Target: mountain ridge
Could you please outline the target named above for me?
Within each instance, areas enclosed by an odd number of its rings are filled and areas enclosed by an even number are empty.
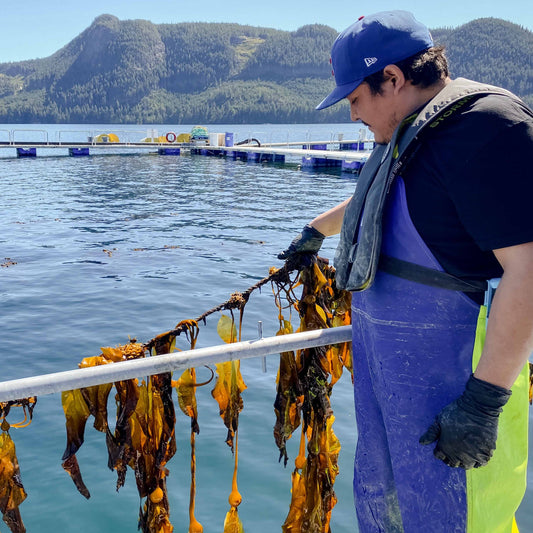
[[[349,114],[345,102],[319,113],[313,108],[334,86],[329,60],[330,48],[338,32],[322,24],[305,25],[293,32],[231,23],[193,23],[155,24],[146,20],[120,20],[113,15],[103,14],[96,18],[90,26],[59,50],[45,58],[0,64],[0,123],[153,123],[176,124],[207,123],[272,123],[347,122]],[[435,42],[446,46],[452,74],[502,86],[521,96],[529,105],[533,105],[533,32],[502,19],[480,18],[455,28],[439,28],[432,30]]]

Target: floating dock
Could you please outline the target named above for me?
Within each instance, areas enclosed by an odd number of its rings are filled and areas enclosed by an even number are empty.
[[[340,150],[328,149],[328,143],[298,144],[300,148],[292,147],[285,145],[263,145],[259,146],[247,145],[238,145],[231,147],[214,147],[208,146],[191,148],[192,155],[218,156],[260,163],[265,162],[285,163],[288,157],[300,159],[302,168],[339,167],[344,171],[359,172],[371,153],[367,150],[353,150],[348,148]],[[351,147],[354,142],[346,145]],[[330,144],[339,144],[336,142]]]
[[[41,155],[68,155],[74,157],[83,157],[94,155],[125,153],[135,154],[148,153],[169,156],[183,155],[221,157],[237,160],[261,163],[273,163],[284,164],[290,162],[297,163],[304,169],[337,167],[346,172],[359,173],[370,154],[373,147],[373,141],[365,140],[337,140],[302,142],[270,143],[262,144],[255,139],[250,139],[234,144],[232,133],[210,135],[208,139],[192,140],[185,142],[177,142],[177,136],[171,132],[164,136],[154,136],[135,142],[121,142],[116,134],[100,134],[96,136],[88,136],[88,141],[79,141],[61,140],[61,133],[55,135],[60,140],[52,141],[48,139],[48,133],[43,130],[20,130],[40,132],[44,140],[17,140],[17,130],[0,130],[7,134],[8,140],[4,141],[0,140],[0,149],[14,151],[14,156],[21,158],[32,158]]]

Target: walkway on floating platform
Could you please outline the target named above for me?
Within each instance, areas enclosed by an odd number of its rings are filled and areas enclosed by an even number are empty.
[[[300,158],[302,168],[339,167],[346,171],[359,172],[371,153],[369,150],[330,150],[326,149],[327,143],[308,144],[298,143],[301,148],[288,147],[284,144],[254,146],[248,145],[238,145],[230,147],[212,147],[207,145],[203,147],[196,147],[191,149],[191,155],[222,156],[230,158],[256,162],[275,162],[284,163],[287,157]],[[339,144],[338,141],[331,144]]]
[[[186,143],[170,142],[97,142],[93,139],[86,141],[49,141],[47,137],[41,141],[14,141],[14,135],[10,134],[10,141],[0,141],[0,148],[14,149],[17,157],[31,158],[40,155],[51,155],[59,149],[67,150],[69,156],[85,156],[109,153],[156,153],[160,155],[194,155],[217,156],[247,161],[285,163],[287,158],[293,158],[303,168],[340,167],[347,172],[359,172],[371,153],[368,147],[373,146],[372,141],[348,140],[275,143],[256,145],[249,143],[230,146],[211,146],[206,140]]]

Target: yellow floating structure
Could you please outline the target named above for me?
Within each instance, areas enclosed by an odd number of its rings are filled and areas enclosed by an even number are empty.
[[[93,138],[93,142],[99,143],[100,142],[118,143],[119,139],[117,135],[113,133],[107,133],[105,134],[100,134],[96,136]]]
[[[166,143],[168,142],[165,136],[158,136],[156,137],[146,137],[142,139],[141,138],[141,142],[154,143]]]

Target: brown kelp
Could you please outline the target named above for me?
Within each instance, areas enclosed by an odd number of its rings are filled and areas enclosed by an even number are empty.
[[[176,416],[172,394],[176,390],[179,408],[190,420],[190,464],[189,533],[201,533],[204,529],[195,516],[196,482],[196,440],[200,432],[197,393],[199,388],[211,382],[216,372],[202,382],[197,381],[197,368],[188,368],[175,381],[169,373],[67,391],[62,394],[67,440],[62,465],[84,498],[90,498],[90,493],[83,480],[76,456],[83,444],[86,425],[92,415],[94,428],[105,435],[109,468],[117,473],[116,490],[124,486],[128,469],[133,471],[140,499],[138,526],[143,533],[171,533],[174,529],[170,521],[170,504],[167,488],[168,464],[176,452]],[[345,370],[352,372],[351,343],[340,343],[334,345],[281,353],[276,383],[274,439],[284,464],[288,462],[287,442],[300,427],[298,452],[291,476],[291,499],[288,513],[281,528],[284,533],[330,533],[331,513],[337,501],[334,485],[338,471],[339,442],[333,430],[335,420],[330,400],[334,386]],[[196,348],[200,325],[209,315],[228,310],[231,316],[221,315],[216,329],[225,343],[240,341],[244,309],[252,292],[271,282],[279,323],[277,335],[292,334],[294,320],[298,332],[350,324],[350,294],[335,287],[335,271],[323,260],[319,259],[303,269],[293,269],[288,266],[271,270],[269,275],[242,293],[236,292],[225,302],[207,311],[194,320],[183,320],[172,329],[143,344],[133,339],[123,345],[102,348],[99,355],[84,358],[80,364],[82,368],[159,355],[175,351],[178,337],[186,337],[186,349]],[[18,506],[26,499],[10,429],[24,427],[31,422],[36,398],[0,403],[0,508],[4,521],[13,533],[25,532]],[[224,533],[243,533],[243,525],[237,511],[242,500],[237,483],[239,448],[239,416],[244,406],[242,394],[246,386],[240,370],[240,362],[236,360],[217,364],[215,385],[210,395],[217,401],[221,418],[227,430],[225,441],[232,451],[234,463],[228,511],[224,521]],[[21,412],[17,408],[23,411],[15,423],[9,424],[5,418]],[[533,392],[533,364],[530,363],[530,403]],[[233,313],[238,310],[240,317],[236,320]],[[109,410],[110,396],[115,400]]]
[[[35,397],[5,402],[0,402],[0,510],[3,516],[3,520],[13,533],[25,533],[26,529],[23,523],[19,508],[20,504],[25,500],[27,496],[22,483],[19,464],[14,443],[9,432],[11,428],[22,428],[28,426],[31,422],[36,401]],[[23,420],[10,424],[6,418],[13,407],[18,412],[21,407],[24,416]]]
[[[310,348],[281,354],[275,403],[276,423],[274,429],[274,437],[280,451],[280,459],[287,463],[286,442],[301,423],[302,429],[299,453],[295,461],[295,469],[292,475],[292,499],[288,515],[281,529],[285,532],[326,533],[330,531],[331,512],[337,501],[333,487],[338,470],[338,458],[340,444],[333,431],[334,417],[330,402],[331,389],[341,376],[344,367],[351,371],[351,355],[349,342],[340,345]],[[350,323],[350,294],[336,289],[334,281],[334,270],[323,262],[315,262],[308,268],[302,271],[289,287],[276,285],[274,291],[279,312],[280,328],[278,335],[291,332],[290,322],[283,317],[283,301],[298,311],[300,318],[299,331],[321,329]],[[302,295],[296,302],[293,289],[302,284]],[[304,457],[305,442],[307,442],[307,457]]]
[[[201,383],[197,383],[196,378],[196,368],[185,369],[180,378],[172,384],[176,388],[178,395],[178,401],[180,408],[185,415],[190,417],[191,421],[190,446],[191,450],[191,462],[190,460],[191,477],[189,507],[189,533],[203,533],[203,527],[198,521],[195,516],[196,480],[196,436],[201,431],[198,422],[198,413],[196,397],[196,388],[207,384],[213,379],[213,373],[211,370],[211,377],[208,381]],[[186,334],[189,341],[189,348],[194,350],[199,331],[198,322],[191,320],[180,323],[186,328]]]
[[[94,428],[105,434],[108,453],[108,467],[117,472],[117,490],[124,485],[128,466],[133,470],[141,502],[139,514],[139,528],[144,532],[170,533],[174,530],[169,519],[169,506],[166,488],[167,464],[176,451],[174,428],[175,416],[170,372],[148,377],[146,381],[134,379],[116,382],[112,385],[104,385],[63,392],[62,401],[66,419],[67,445],[63,457],[63,467],[71,476],[81,494],[89,498],[89,491],[83,482],[75,454],[83,444],[85,425],[90,415],[94,416]],[[101,348],[101,355],[84,359],[79,367],[86,367],[148,356],[147,347],[133,340],[126,345]],[[171,351],[175,337],[162,333],[154,339],[151,349],[154,356]],[[108,422],[107,399],[114,385],[115,391],[116,419],[114,431],[110,430]]]
[[[217,380],[212,393],[213,398],[218,402],[220,415],[228,430],[226,440],[234,455],[234,469],[232,479],[232,488],[228,500],[231,508],[226,515],[224,523],[224,533],[243,533],[243,526],[238,514],[238,507],[242,501],[242,497],[239,492],[237,483],[238,461],[238,422],[239,414],[243,408],[242,392],[247,388],[240,372],[240,361],[228,361],[216,364],[217,374]],[[226,343],[236,342],[237,338],[241,336],[241,326],[238,334],[233,314],[231,318],[226,315],[221,316],[217,325],[217,331],[222,340]],[[240,327],[242,322],[243,305],[240,310]]]
[[[239,449],[239,416],[244,406],[242,394],[246,387],[238,360],[215,364],[216,370],[209,369],[211,376],[199,384],[196,368],[188,368],[175,380],[170,372],[62,392],[62,401],[66,423],[66,445],[61,464],[82,495],[89,500],[90,492],[83,480],[77,456],[83,444],[87,423],[92,416],[92,426],[105,436],[108,467],[117,473],[116,490],[125,485],[128,469],[133,471],[140,500],[138,526],[143,533],[171,533],[174,529],[170,519],[170,506],[167,488],[168,464],[176,452],[176,415],[172,393],[176,391],[179,409],[190,419],[190,470],[189,533],[201,533],[204,529],[195,516],[196,482],[196,440],[199,434],[197,391],[217,376],[211,395],[217,401],[221,418],[227,430],[225,441],[232,451],[234,464],[228,503],[230,507],[224,519],[224,533],[243,533],[243,526],[237,509],[242,501],[237,482]],[[299,451],[292,476],[292,496],[289,511],[281,530],[287,532],[312,533],[329,533],[331,512],[336,502],[334,487],[340,444],[333,431],[334,418],[330,402],[331,390],[346,368],[351,371],[351,354],[349,342],[336,345],[282,353],[276,383],[274,438],[284,464],[288,461],[287,442],[297,429],[301,427]],[[173,329],[158,335],[145,344],[133,339],[114,347],[102,347],[98,355],[84,358],[78,365],[82,368],[159,355],[178,351],[176,339],[183,335],[188,350],[195,349],[201,323],[211,314],[227,310],[231,315],[221,314],[216,330],[225,343],[241,341],[243,313],[251,293],[268,283],[272,284],[279,322],[278,336],[293,332],[293,318],[298,332],[350,324],[350,294],[336,289],[333,269],[322,259],[302,269],[289,266],[271,270],[269,275],[244,292],[234,292],[227,301],[207,311],[193,320],[183,320]],[[17,532],[25,531],[17,508],[26,496],[20,480],[20,473],[9,428],[22,426],[30,421],[35,399],[18,402],[24,409],[24,421],[10,426],[5,419],[12,404],[0,404],[1,435],[0,440],[0,507],[11,530]]]

